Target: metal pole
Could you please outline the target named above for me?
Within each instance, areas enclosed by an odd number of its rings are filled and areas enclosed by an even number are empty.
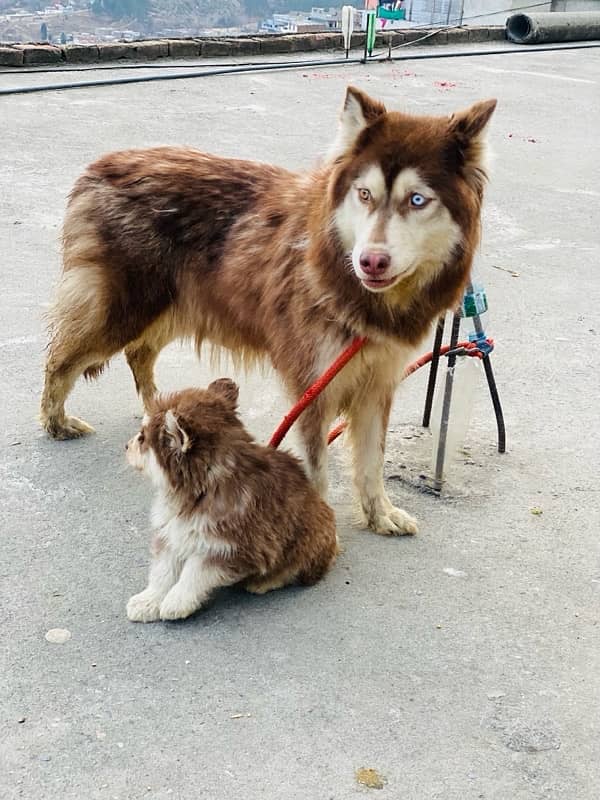
[[[492,401],[497,424],[498,438],[498,453],[504,453],[506,449],[506,441],[505,426],[502,407],[500,401],[489,355],[488,353],[482,360],[490,394]],[[473,322],[475,330],[478,334],[483,332],[483,328],[480,316],[476,314],[473,318]]]
[[[434,491],[440,493],[443,483],[443,476],[447,437],[454,376],[454,369],[456,361],[456,355],[449,355],[444,390],[438,447],[436,457],[436,462],[434,480]],[[456,347],[458,340],[461,318],[459,314],[454,314],[450,343],[451,350]]]
[[[432,360],[430,366],[425,405],[422,424],[424,428],[429,428],[434,393],[440,357],[440,351],[442,343],[445,324],[445,314],[438,319],[432,353]]]
[[[489,356],[487,354],[482,360],[495,413],[498,432],[498,453],[504,453],[506,449],[506,445],[505,426],[502,409]]]
[[[366,51],[369,57],[371,56],[375,45],[376,31],[376,10],[368,10],[367,15],[367,24],[366,47]],[[366,60],[366,54],[365,56],[365,62]]]

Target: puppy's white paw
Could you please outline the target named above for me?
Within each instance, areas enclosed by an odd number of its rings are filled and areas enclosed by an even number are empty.
[[[127,616],[130,621],[137,622],[151,622],[160,619],[160,599],[154,594],[146,590],[131,597],[127,604]]]
[[[418,531],[418,525],[416,519],[403,510],[392,506],[385,513],[379,514],[369,521],[369,528],[374,532],[381,535],[415,535]]]
[[[188,595],[184,595],[174,587],[166,596],[160,605],[159,615],[161,620],[174,620],[187,618],[197,610],[198,606],[194,599]]]

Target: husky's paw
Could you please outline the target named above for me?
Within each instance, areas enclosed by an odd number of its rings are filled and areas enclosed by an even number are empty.
[[[160,600],[152,593],[146,590],[131,597],[127,604],[127,616],[130,621],[135,622],[152,622],[160,619]]]
[[[184,595],[174,587],[166,596],[160,605],[160,620],[174,620],[187,618],[195,612],[198,608],[195,598]]]
[[[42,425],[49,435],[51,437],[58,440],[67,440],[81,437],[95,432],[93,427],[84,421],[74,416],[65,416],[62,420],[52,419],[42,419]]]
[[[403,510],[392,506],[384,513],[380,514],[369,520],[369,528],[374,532],[381,535],[415,535],[418,531],[418,525],[416,519]]]

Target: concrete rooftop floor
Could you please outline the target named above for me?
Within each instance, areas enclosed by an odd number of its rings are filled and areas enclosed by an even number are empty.
[[[1,798],[50,799],[345,800],[367,794],[398,800],[591,800],[600,796],[600,723],[599,394],[600,322],[598,138],[600,127],[600,50],[347,66],[0,98],[0,219],[0,406],[3,411],[0,494],[2,524],[0,616],[2,620],[0,786]],[[498,341],[493,361],[506,416],[509,452],[497,455],[490,399],[481,385],[468,441],[471,456],[453,466],[441,500],[419,490],[429,459],[429,435],[419,428],[426,376],[424,369],[402,386],[393,409],[386,467],[391,498],[418,516],[422,530],[416,538],[380,538],[355,528],[342,445],[332,447],[331,494],[345,551],[326,580],[310,590],[283,590],[258,599],[237,590],[222,592],[204,612],[181,624],[134,625],[125,618],[125,600],[144,585],[147,569],[149,485],[125,466],[122,446],[138,425],[140,408],[128,369],[120,357],[95,385],[79,384],[68,406],[97,427],[95,437],[60,444],[46,439],[36,424],[45,339],[42,316],[60,272],[59,232],[68,190],[85,164],[110,149],[173,143],[295,167],[312,165],[332,137],[346,84],[354,83],[395,107],[423,113],[446,113],[482,98],[499,98],[490,138],[497,157],[487,197],[479,270],[489,293],[488,331]],[[286,406],[273,375],[240,376],[242,418],[262,441],[272,432]],[[180,387],[235,373],[227,361],[213,371],[184,347],[172,346],[162,356],[157,372],[161,388]],[[386,781],[381,791],[358,786],[354,773],[362,767],[376,769]],[[0,76],[0,87],[59,79],[54,75]],[[44,639],[50,628],[68,628],[73,638],[61,646]]]

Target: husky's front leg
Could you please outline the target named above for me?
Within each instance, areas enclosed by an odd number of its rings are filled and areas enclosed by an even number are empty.
[[[352,443],[354,468],[354,480],[361,508],[364,514],[367,526],[376,533],[387,535],[415,534],[418,530],[416,520],[405,511],[393,506],[386,493],[383,481],[383,470],[386,434],[393,394],[393,386],[388,387],[372,387],[368,394],[363,394],[351,408],[349,414],[349,431]]]
[[[302,439],[304,462],[307,473],[313,484],[323,499],[327,501],[328,485],[327,465],[328,461],[327,450],[327,436],[330,424],[334,416],[329,403],[326,402],[325,398],[322,394],[318,399],[314,401],[304,412],[300,418],[299,425]]]

